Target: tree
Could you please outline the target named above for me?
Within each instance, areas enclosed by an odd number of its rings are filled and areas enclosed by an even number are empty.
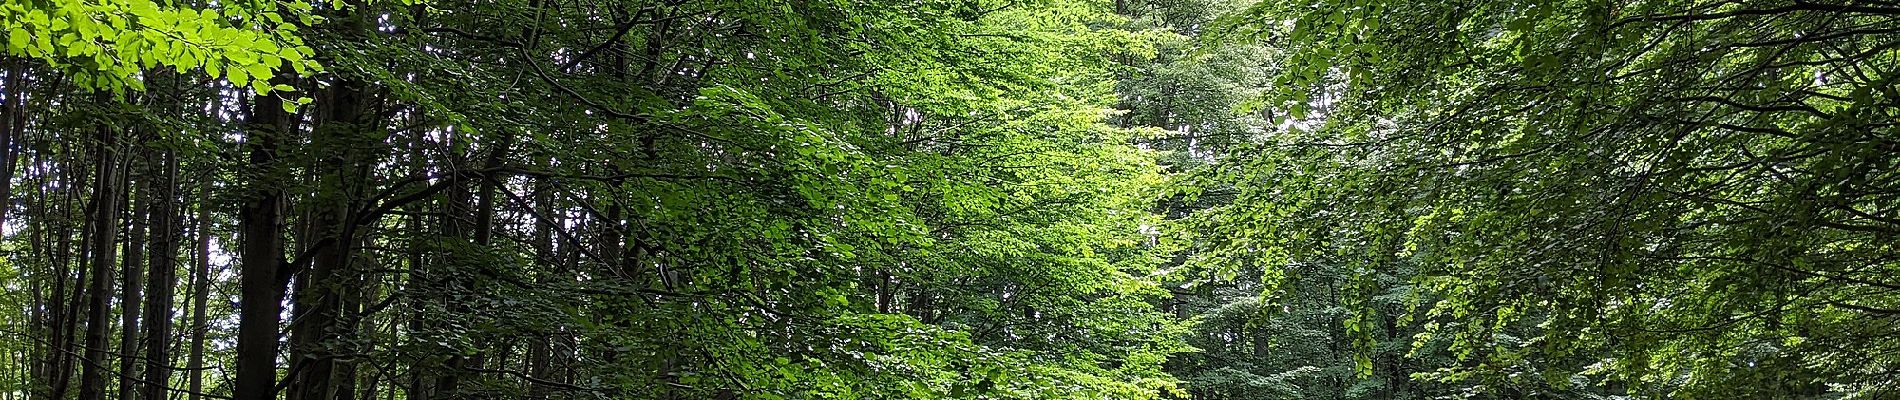
[[[362,399],[553,398],[1154,398],[1179,392],[1161,363],[1179,351],[1185,327],[1153,305],[1164,294],[1150,277],[1169,249],[1148,244],[1139,227],[1158,222],[1148,209],[1163,172],[1132,130],[1107,124],[1116,85],[1110,60],[1145,57],[1151,49],[1103,4],[934,1],[873,2],[617,1],[164,3],[128,1],[7,4],[8,60],[30,66],[31,98],[50,104],[97,104],[107,118],[64,109],[32,113],[19,130],[30,173],[6,181],[31,203],[1,242],[34,249],[20,275],[27,284],[56,288],[4,314],[59,310],[31,330],[49,344],[35,348],[47,399],[68,399],[64,364],[79,365],[81,397]],[[106,199],[105,212],[71,217],[90,227],[80,236],[63,227],[79,199]],[[115,153],[68,147],[105,126]],[[188,284],[180,285],[177,246],[191,237]],[[73,237],[87,250],[84,262],[62,260]],[[188,328],[173,329],[179,299],[189,299]],[[116,353],[102,338],[119,334]]]
[[[1322,2],[1317,8],[1265,2],[1226,19],[1230,38],[1263,40],[1286,51],[1268,106],[1283,113],[1289,129],[1252,149],[1235,152],[1217,175],[1242,191],[1232,206],[1220,209],[1226,254],[1264,254],[1273,266],[1329,255],[1362,276],[1416,264],[1411,283],[1443,299],[1422,309],[1430,337],[1447,338],[1463,366],[1425,377],[1476,384],[1502,396],[1501,386],[1542,381],[1561,387],[1576,382],[1618,394],[1679,397],[1879,396],[1892,382],[1883,352],[1891,326],[1866,323],[1890,315],[1893,223],[1890,170],[1894,104],[1890,87],[1894,10],[1878,3],[1690,2],[1612,4],[1596,2]],[[1506,334],[1522,326],[1534,326],[1528,337]]]

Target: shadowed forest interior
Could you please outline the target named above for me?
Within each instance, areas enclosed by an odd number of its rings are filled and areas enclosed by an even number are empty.
[[[1851,0],[3,0],[0,63],[0,400],[909,399],[1900,399],[1900,1]]]

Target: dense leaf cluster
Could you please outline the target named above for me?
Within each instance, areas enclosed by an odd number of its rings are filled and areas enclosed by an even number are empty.
[[[1526,386],[1591,387],[1617,394],[1678,398],[1849,396],[1881,399],[1894,385],[1895,282],[1895,153],[1897,26],[1900,9],[1879,1],[1416,2],[1345,1],[1308,3],[1264,2],[1226,18],[1228,38],[1265,43],[1286,53],[1266,105],[1286,112],[1285,132],[1230,156],[1232,163],[1208,170],[1207,178],[1239,188],[1234,202],[1206,216],[1204,225],[1224,233],[1220,253],[1276,265],[1325,260],[1352,271],[1360,300],[1347,301],[1361,350],[1372,347],[1365,328],[1382,313],[1365,297],[1390,286],[1370,277],[1410,269],[1418,309],[1404,315],[1428,322],[1422,339],[1447,340],[1460,365],[1420,377],[1477,384],[1483,396],[1533,396]]]
[[[1900,4],[1882,0],[1405,1],[1055,0],[574,0],[289,1],[6,0],[0,15],[0,399],[885,399],[1893,398],[1900,364],[1900,240]]]
[[[36,398],[164,396],[286,398],[1151,398],[1179,391],[1161,363],[1182,350],[1185,326],[1153,306],[1161,292],[1148,273],[1167,255],[1140,229],[1159,222],[1148,210],[1163,173],[1133,131],[1103,123],[1114,100],[1113,58],[1148,58],[1152,46],[1103,5],[1085,2],[623,1],[523,1],[302,3],[8,2],[6,94],[10,159],[31,160],[10,181],[27,203],[9,227],[8,293],[7,329],[31,340],[5,342],[26,361],[8,370],[8,387]],[[175,333],[142,329],[161,322],[191,337],[176,351],[154,338]],[[88,95],[94,88],[124,93],[123,98]]]

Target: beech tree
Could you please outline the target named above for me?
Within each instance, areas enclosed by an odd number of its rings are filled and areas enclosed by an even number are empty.
[[[0,400],[747,399],[1198,399],[1681,398],[1872,399],[1894,397],[1900,188],[1896,187],[1900,5],[1878,0],[1571,1],[905,0],[303,1],[6,0],[0,12]]]
[[[1137,228],[1159,220],[1147,210],[1163,172],[1135,139],[1149,132],[1106,124],[1115,92],[1111,59],[1148,57],[1151,45],[1104,5],[1089,3],[628,2],[586,3],[535,0],[503,3],[287,2],[266,4],[107,2],[8,2],[7,138],[23,138],[11,151],[29,160],[8,185],[26,197],[8,229],[10,285],[29,295],[9,300],[7,329],[29,339],[7,343],[30,362],[6,375],[30,398],[618,398],[1008,397],[1013,398],[1153,398],[1179,391],[1160,363],[1181,350],[1184,325],[1154,307],[1164,293],[1149,276],[1164,255]]]
[[[1518,389],[1538,382],[1648,398],[1884,398],[1894,386],[1890,348],[1894,259],[1894,60],[1896,9],[1886,2],[1726,1],[1587,2],[1352,2],[1264,3],[1225,17],[1222,40],[1262,43],[1282,50],[1284,68],[1259,106],[1284,116],[1286,128],[1203,175],[1241,191],[1231,204],[1207,214],[1203,226],[1221,231],[1221,255],[1261,260],[1271,282],[1286,282],[1287,265],[1323,259],[1341,263],[1356,276],[1346,326],[1364,352],[1382,312],[1365,299],[1389,286],[1372,277],[1415,267],[1409,284],[1424,292],[1407,315],[1427,321],[1421,338],[1447,339],[1460,365],[1417,377],[1472,385],[1489,397],[1552,396]]]

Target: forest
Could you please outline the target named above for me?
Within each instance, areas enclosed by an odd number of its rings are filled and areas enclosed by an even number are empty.
[[[1278,399],[1900,399],[1900,0],[3,0],[0,12],[0,400],[949,399],[1273,400]]]

